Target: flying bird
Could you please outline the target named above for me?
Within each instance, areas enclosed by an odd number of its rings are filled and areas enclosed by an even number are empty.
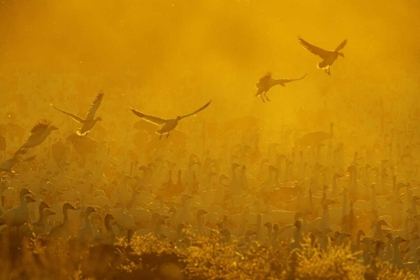
[[[26,153],[28,149],[36,146],[41,144],[49,135],[52,131],[57,130],[58,130],[58,128],[52,125],[50,121],[46,120],[42,120],[34,126],[30,132],[29,136],[25,142],[20,148],[19,151],[23,151],[23,153]]]
[[[82,127],[77,132],[78,135],[83,136],[85,135],[93,128],[97,121],[101,121],[103,119],[100,117],[96,117],[95,119],[95,114],[100,105],[104,95],[102,91],[97,95],[90,109],[85,118],[80,117],[76,115],[65,111],[58,108],[52,104],[51,105],[57,110],[71,117],[76,121],[82,124]]]
[[[160,135],[159,139],[161,139],[163,134],[166,134],[166,138],[170,137],[169,136],[170,131],[172,131],[178,124],[180,120],[189,116],[194,115],[208,107],[210,105],[211,101],[209,101],[209,102],[197,110],[192,113],[186,115],[180,116],[178,116],[174,119],[164,119],[157,117],[144,114],[138,111],[133,108],[130,108],[133,113],[139,117],[147,121],[161,126],[161,128],[155,132]]]
[[[325,72],[329,75],[330,75],[330,68],[335,61],[338,57],[339,56],[344,57],[343,53],[338,51],[344,48],[348,40],[344,40],[336,49],[332,50],[325,50],[311,44],[301,38],[297,38],[302,46],[309,51],[315,55],[316,55],[322,58],[324,60],[317,64],[318,69],[324,69]]]
[[[284,87],[286,83],[292,82],[294,81],[301,80],[306,77],[306,74],[300,78],[294,79],[272,79],[271,77],[271,73],[269,72],[261,78],[260,79],[258,83],[256,85],[257,89],[258,89],[255,95],[257,97],[259,97],[259,95],[264,103],[265,101],[263,97],[264,96],[266,97],[267,101],[271,101],[267,96],[267,91],[268,93],[269,89],[276,85],[280,85]]]

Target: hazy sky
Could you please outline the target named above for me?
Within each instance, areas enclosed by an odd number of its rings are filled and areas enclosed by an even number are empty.
[[[279,115],[279,110],[291,116],[301,107],[328,108],[360,104],[367,111],[371,100],[378,102],[381,95],[389,106],[398,100],[402,107],[419,101],[420,41],[420,2],[415,0],[389,1],[342,0],[298,1],[241,1],[219,0],[206,1],[126,0],[72,0],[64,1],[42,0],[36,1],[24,0],[20,1],[2,0],[0,6],[0,78],[6,78],[13,73],[33,72],[40,73],[80,73],[87,76],[108,73],[101,86],[126,88],[135,87],[146,96],[153,97],[155,103],[166,101],[177,106],[185,102],[202,103],[211,98],[217,101],[212,105],[221,110],[230,107],[230,114],[237,115],[259,112],[261,116]],[[338,59],[331,69],[332,77],[315,68],[320,59],[301,47],[297,40],[298,36],[325,49],[333,49],[345,39],[349,41],[344,50],[345,58]],[[256,81],[269,70],[275,78],[296,78],[308,73],[305,80],[270,91],[273,103],[266,106],[254,98]],[[324,122],[338,121],[326,118]]]

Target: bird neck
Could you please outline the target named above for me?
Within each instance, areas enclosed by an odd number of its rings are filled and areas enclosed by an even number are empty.
[[[91,224],[90,219],[89,215],[90,217],[90,213],[86,213],[85,222],[85,228],[91,229]]]
[[[27,206],[26,199],[25,200],[25,195],[20,195],[20,206],[23,207]]]
[[[43,210],[46,208],[43,209],[40,209],[39,213],[39,217],[38,222],[40,222],[44,220],[44,215],[45,217],[44,212]]]
[[[63,218],[64,216],[63,220],[63,224],[67,224],[69,219],[68,218],[68,210],[70,210],[66,208],[63,212]]]
[[[112,233],[111,232],[113,233],[113,230],[109,220],[106,220],[105,223],[105,228],[108,233]]]

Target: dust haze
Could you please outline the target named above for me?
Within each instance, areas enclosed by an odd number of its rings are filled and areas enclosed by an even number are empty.
[[[418,100],[419,56],[418,32],[420,24],[417,15],[420,5],[415,1],[404,1],[394,4],[377,1],[367,4],[363,1],[282,2],[272,1],[68,1],[2,1],[0,5],[0,64],[3,91],[8,92],[16,81],[16,73],[36,73],[44,76],[37,98],[60,94],[45,89],[53,79],[47,75],[76,73],[88,77],[95,76],[100,81],[92,81],[90,86],[71,93],[77,97],[86,95],[100,87],[110,89],[117,88],[126,93],[121,98],[122,108],[144,102],[150,110],[161,107],[157,104],[165,104],[168,115],[190,103],[210,98],[215,99],[213,112],[223,111],[226,118],[252,114],[274,127],[284,118],[287,123],[296,123],[298,108],[304,108],[302,126],[315,117],[319,127],[332,121],[343,126],[356,125],[361,121],[371,118],[366,111],[376,110],[379,98],[383,98],[385,109],[395,116],[400,115]],[[271,94],[277,102],[264,106],[251,98],[257,78],[268,70],[281,77],[296,77],[308,73],[308,79],[298,86],[289,87]],[[345,50],[346,58],[337,62],[332,78],[314,69],[318,59],[304,51],[296,42],[299,35],[317,45],[332,49],[345,38],[350,42]]]
[[[332,186],[335,174],[344,178],[340,183],[340,194],[335,193],[339,205],[345,184],[350,186],[355,174],[350,168],[371,168],[380,175],[359,172],[359,182],[382,185],[382,203],[391,194],[393,175],[404,185],[419,190],[420,113],[420,0],[385,1],[339,0],[299,1],[215,0],[209,1],[165,0],[76,0],[60,1],[0,0],[0,136],[4,135],[7,146],[1,157],[2,162],[16,155],[29,132],[40,119],[48,119],[57,127],[32,155],[31,160],[16,163],[16,174],[5,178],[4,189],[28,179],[18,176],[36,170],[52,183],[64,179],[57,174],[66,173],[69,181],[90,180],[92,173],[100,173],[106,196],[117,209],[124,189],[130,189],[130,198],[136,190],[125,183],[131,179],[135,186],[150,179],[149,185],[167,187],[167,192],[151,188],[146,190],[154,202],[167,200],[166,210],[175,208],[172,200],[184,201],[186,192],[197,197],[207,193],[210,183],[222,190],[235,184],[234,179],[241,174],[255,184],[247,189],[243,186],[238,187],[238,194],[245,195],[240,208],[221,203],[231,218],[262,202],[294,213],[308,209],[293,208],[291,201],[273,202],[284,198],[271,189],[261,195],[264,184],[272,180],[271,171],[286,168],[290,174],[276,179],[276,186],[300,188],[306,199],[310,190],[321,201],[324,185]],[[102,118],[91,130],[81,145],[76,145],[78,124],[50,105],[83,117],[100,91],[105,93],[96,115]],[[130,109],[167,119],[192,112],[211,100],[211,104],[198,114],[182,120],[167,139],[154,134],[158,127],[140,120]],[[347,44],[342,51],[345,55],[334,62],[329,76],[316,66],[322,60],[299,45],[298,37],[330,51],[346,39]],[[304,79],[273,88],[267,93],[271,101],[264,102],[255,97],[257,81],[269,71],[276,78]],[[359,228],[353,228],[351,242],[354,246],[357,229],[368,231],[372,218],[366,209],[359,209]],[[313,132],[324,132],[327,138],[297,147],[296,141]],[[180,170],[179,182],[184,181],[185,191],[169,195],[172,181]],[[352,199],[371,201],[370,187],[363,193],[353,193]],[[405,222],[394,217],[393,230],[402,230]],[[317,203],[318,209],[312,220],[322,217],[324,204]],[[66,150],[55,159],[53,143]],[[221,177],[218,183],[207,177],[208,173]],[[3,203],[5,213],[17,203]],[[195,206],[193,224],[196,216],[205,215]],[[154,172],[154,179],[146,178],[148,168]],[[195,190],[190,186],[194,180],[202,184]],[[230,193],[223,203],[232,202],[235,196]],[[405,201],[400,213],[412,206]],[[120,231],[120,237],[130,232],[126,229]],[[238,221],[231,231],[241,228]],[[177,224],[166,225],[174,231]],[[75,228],[79,227],[79,218],[75,219]],[[318,163],[327,168],[320,172]],[[154,170],[153,164],[165,166]],[[141,205],[152,216],[153,211]],[[266,234],[258,237],[266,241]]]

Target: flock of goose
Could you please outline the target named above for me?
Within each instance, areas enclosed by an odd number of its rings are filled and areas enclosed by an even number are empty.
[[[151,234],[162,240],[167,240],[180,247],[192,246],[190,233],[200,236],[209,236],[216,231],[224,243],[238,242],[244,250],[257,243],[276,248],[283,241],[288,241],[290,248],[301,248],[307,237],[323,251],[333,246],[350,246],[353,252],[360,252],[359,257],[368,266],[378,259],[418,273],[420,261],[420,216],[418,208],[420,201],[420,177],[417,160],[419,147],[408,143],[404,133],[393,131],[393,136],[384,140],[382,148],[361,146],[349,163],[345,161],[345,143],[339,142],[331,124],[329,133],[319,131],[301,135],[293,140],[293,147],[282,141],[270,145],[266,151],[261,151],[257,142],[238,145],[227,154],[206,152],[201,155],[189,154],[174,144],[173,149],[151,159],[148,163],[139,166],[138,161],[132,160],[129,171],[120,169],[116,180],[109,180],[107,166],[114,159],[105,153],[79,170],[73,162],[64,160],[57,162],[59,172],[51,172],[47,166],[32,167],[33,157],[24,158],[28,151],[42,144],[57,127],[44,120],[33,127],[29,136],[11,158],[0,164],[1,180],[0,223],[1,233],[20,237],[37,236],[50,240],[76,238],[84,244],[114,244],[117,239],[127,236]],[[101,118],[95,116],[104,96],[101,91],[85,118],[67,112],[52,105],[57,110],[71,117],[82,126],[77,132],[78,142],[88,137],[88,133]],[[145,114],[131,108],[134,114],[144,120],[162,127],[156,131],[160,139],[175,129],[181,119],[196,114],[209,106],[211,101],[194,112],[169,120]],[[299,39],[304,48],[324,59],[318,66],[330,74],[330,67],[338,57],[344,55],[339,51],[346,45],[345,40],[334,51],[327,51]],[[265,93],[272,87],[305,78],[274,80],[269,73],[259,80],[257,96],[268,99]],[[284,139],[290,138],[290,132],[284,131]],[[176,164],[178,160],[186,163],[186,167]],[[76,153],[74,149],[68,149],[65,153]]]
[[[323,60],[316,66],[320,69],[322,69],[330,76],[330,69],[335,61],[339,56],[344,57],[344,54],[340,51],[347,44],[347,40],[344,40],[336,49],[332,50],[325,50],[321,48],[311,44],[299,37],[300,44],[306,49],[315,55],[319,56]],[[255,97],[261,97],[262,101],[265,102],[264,97],[265,97],[267,101],[270,101],[266,94],[268,90],[272,87],[276,85],[280,85],[284,87],[286,83],[301,80],[306,77],[306,73],[303,77],[296,79],[271,79],[271,73],[267,73],[266,75],[262,77],[256,85],[258,90]]]

